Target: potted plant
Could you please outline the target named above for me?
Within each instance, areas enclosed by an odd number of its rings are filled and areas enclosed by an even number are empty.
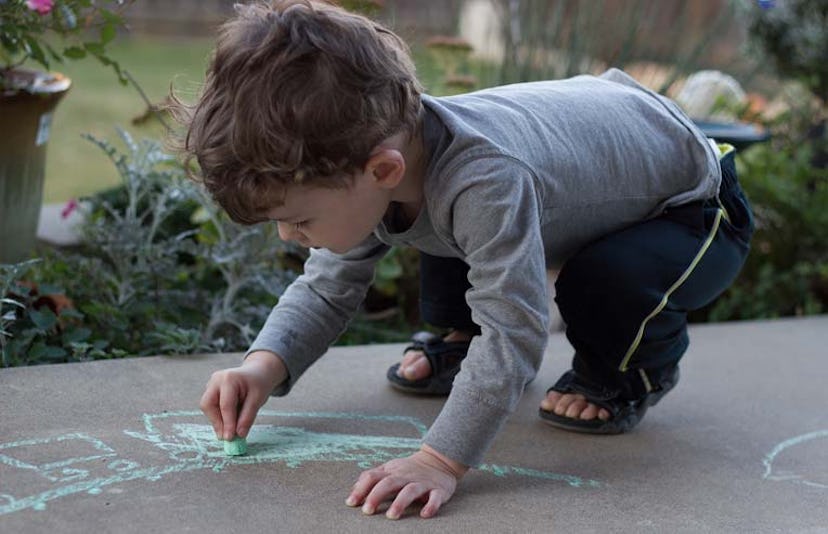
[[[45,157],[53,110],[70,86],[72,81],[60,74],[48,71],[53,62],[93,57],[114,70],[122,82],[126,81],[118,64],[106,55],[106,46],[115,37],[118,27],[123,24],[121,13],[129,1],[123,0],[0,0],[0,130],[4,138],[0,146],[0,264],[21,261],[29,254],[35,239],[42,197]]]

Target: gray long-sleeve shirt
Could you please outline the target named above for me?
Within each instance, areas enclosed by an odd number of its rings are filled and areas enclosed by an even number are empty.
[[[661,213],[665,207],[716,196],[721,179],[717,155],[706,139],[674,103],[642,87],[623,72],[613,69],[599,77],[581,76],[566,80],[515,84],[452,97],[424,97],[423,136],[429,159],[425,180],[423,209],[410,227],[399,233],[383,222],[366,241],[346,254],[338,255],[326,250],[312,250],[303,274],[285,291],[250,350],[272,350],[284,359],[290,379],[273,394],[284,395],[342,332],[360,305],[373,278],[374,266],[391,245],[410,245],[430,254],[461,258],[470,266],[469,277],[472,287],[465,296],[482,334],[474,338],[445,406],[423,441],[454,460],[473,466],[478,465],[499,429],[515,408],[526,384],[536,375],[546,345],[548,316],[545,269],[557,266],[590,241]]]

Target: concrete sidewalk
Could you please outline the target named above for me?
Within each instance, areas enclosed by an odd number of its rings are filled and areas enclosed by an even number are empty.
[[[398,358],[402,345],[334,348],[302,378],[288,398],[268,400],[251,434],[248,456],[226,458],[196,404],[211,372],[237,363],[240,356],[160,357],[0,370],[0,532],[381,532],[828,532],[828,316],[813,318],[696,326],[691,329],[691,345],[678,387],[630,434],[612,437],[571,434],[543,425],[535,413],[546,388],[569,366],[570,349],[563,335],[553,334],[543,368],[486,458],[486,465],[466,476],[454,498],[430,521],[411,514],[394,523],[381,515],[367,517],[343,503],[360,470],[416,449],[420,435],[439,412],[442,401],[401,395],[385,385],[384,370]]]

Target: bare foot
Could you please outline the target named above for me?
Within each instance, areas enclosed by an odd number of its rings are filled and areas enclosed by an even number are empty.
[[[431,367],[429,362],[422,351],[410,350],[405,353],[397,372],[398,376],[411,381],[416,381],[428,377],[431,373]],[[452,330],[442,339],[446,342],[458,342],[469,341],[472,336],[470,333],[458,330]]]
[[[550,391],[540,405],[543,410],[555,413],[555,414],[576,419],[588,420],[598,418],[605,421],[610,418],[610,413],[606,410],[586,401],[583,395],[579,394],[564,394],[554,391]]]

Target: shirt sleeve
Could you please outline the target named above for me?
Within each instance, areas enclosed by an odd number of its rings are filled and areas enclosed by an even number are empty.
[[[481,327],[481,334],[474,338],[445,405],[424,439],[425,443],[452,459],[470,466],[477,466],[508,417],[515,409],[526,385],[537,373],[548,338],[548,303],[545,258],[540,226],[542,200],[535,185],[534,175],[521,164],[502,157],[478,160],[462,168],[463,188],[453,200],[450,211],[451,235],[470,267],[469,280],[472,287],[466,294],[474,322]]]
[[[324,249],[312,249],[304,267],[304,273],[291,284],[280,298],[247,353],[259,350],[271,351],[281,356],[288,370],[288,379],[273,391],[271,395],[280,396],[287,394],[304,372],[327,351],[329,347],[344,330],[364,299],[374,275],[374,266],[390,248],[372,234],[362,243],[347,253],[340,255]]]

